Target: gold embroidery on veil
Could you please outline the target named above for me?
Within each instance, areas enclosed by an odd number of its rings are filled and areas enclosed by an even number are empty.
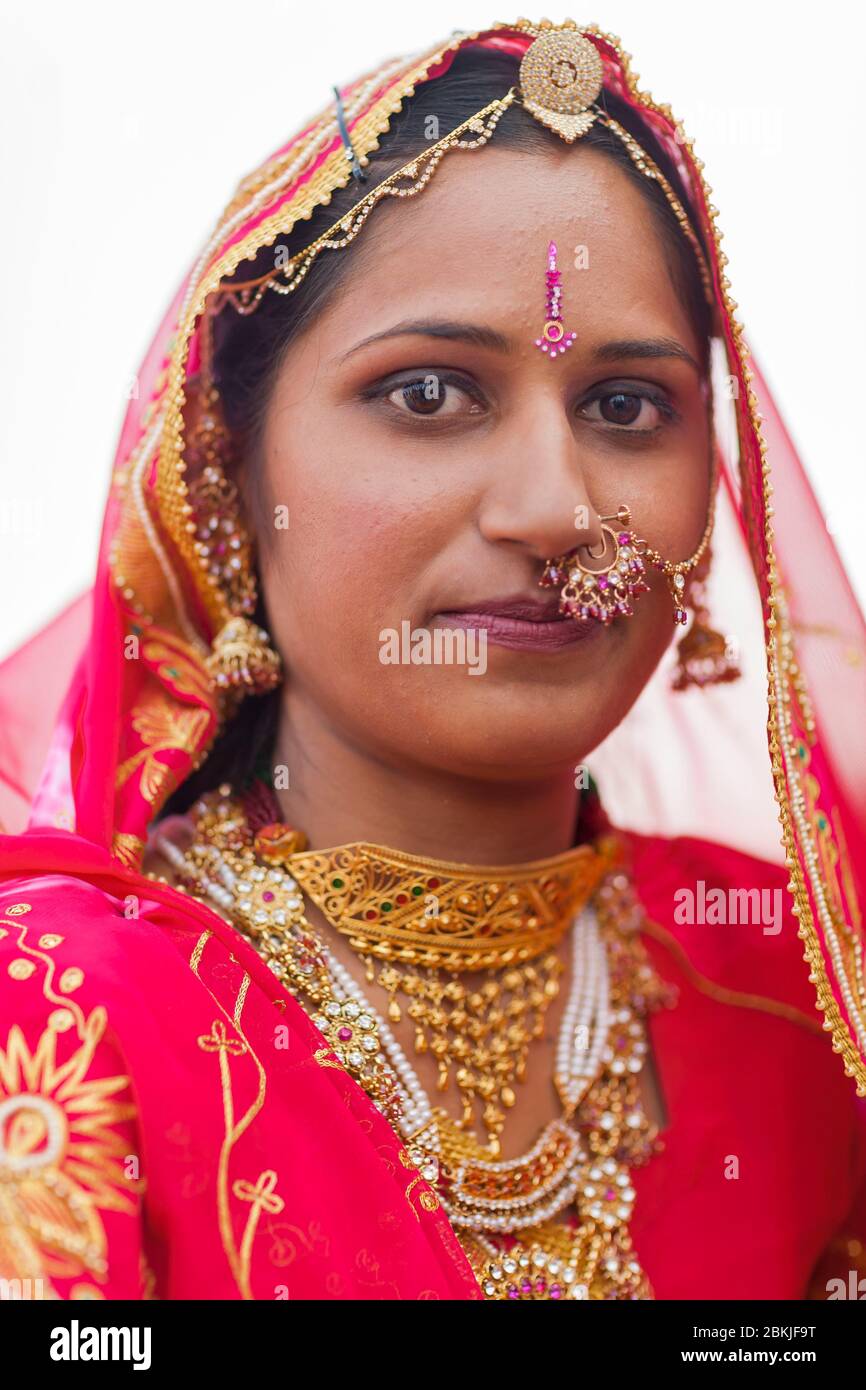
[[[692,144],[668,107],[640,90],[628,56],[617,39],[593,25],[580,27],[580,32],[595,37],[616,56],[627,94],[636,107],[669,123],[694,168],[704,202],[718,271],[719,295],[732,340],[731,366],[745,386],[738,408],[741,455],[752,446],[748,434],[758,442],[764,517],[749,516],[752,550],[766,549],[768,594],[765,645],[768,664],[769,746],[791,892],[819,1009],[847,1074],[855,1080],[859,1094],[866,1096],[866,994],[861,942],[852,933],[862,920],[845,865],[838,818],[806,778],[807,769],[797,749],[811,737],[808,692],[797,665],[783,582],[775,556],[771,472],[743,331],[730,290],[715,207]],[[209,299],[240,265],[329,202],[333,193],[351,179],[342,148],[335,147],[285,205],[270,213],[268,209],[336,133],[330,108],[302,140],[242,184],[205,248],[190,279],[171,352],[167,380],[154,407],[154,419],[166,412],[159,432],[156,489],[159,520],[198,591],[198,597],[214,627],[224,618],[220,599],[200,567],[189,536],[186,492],[183,477],[185,375],[191,341]],[[556,28],[578,29],[572,20],[561,26],[520,20],[457,36],[428,51],[394,82],[352,124],[352,142],[361,160],[379,148],[380,139],[404,101],[442,57],[481,32],[508,30],[534,35]],[[151,541],[153,564],[161,567],[181,609],[181,594],[168,552]],[[262,214],[259,223],[220,254],[219,247],[252,216]],[[390,63],[354,93],[360,104],[366,92],[395,72]],[[845,1012],[833,989],[836,978]]]

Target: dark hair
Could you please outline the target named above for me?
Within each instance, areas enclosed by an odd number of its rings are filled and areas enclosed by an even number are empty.
[[[231,306],[224,307],[214,324],[214,376],[222,398],[226,421],[236,440],[239,453],[255,472],[268,401],[286,351],[302,330],[327,305],[353,271],[354,245],[345,250],[319,255],[299,288],[289,296],[266,292],[254,314],[239,316]],[[379,182],[486,105],[505,94],[518,78],[518,59],[497,51],[469,47],[458,53],[444,76],[421,84],[403,106],[368,162],[366,186],[354,179],[333,194],[331,201],[280,241],[290,256],[304,249]],[[225,728],[201,768],[180,787],[166,809],[183,810],[202,792],[226,781],[241,787],[257,774],[271,781],[269,764],[279,711],[279,691],[246,700]],[[638,170],[618,137],[600,122],[581,138],[579,147],[600,149],[631,178],[653,209],[675,286],[695,328],[704,359],[708,363],[712,321],[694,253],[659,185]],[[531,152],[562,147],[562,141],[515,102],[501,118],[492,142],[495,147]],[[689,203],[677,170],[660,144],[624,101],[605,91],[600,100],[609,114],[634,136],[664,174],[685,207]],[[270,245],[240,266],[234,278],[241,282],[264,274],[274,266],[274,247]],[[370,227],[361,232],[359,243],[376,236],[374,210]],[[257,620],[267,627],[267,616],[260,601]],[[437,134],[429,136],[430,118],[435,117]]]

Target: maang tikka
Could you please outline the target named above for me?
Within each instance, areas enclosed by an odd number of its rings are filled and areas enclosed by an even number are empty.
[[[546,319],[541,337],[535,339],[535,345],[552,359],[572,346],[578,336],[574,331],[566,332],[562,320],[562,296],[561,275],[557,266],[557,246],[552,240],[548,247],[548,266],[546,276]]]
[[[212,369],[212,322],[206,313],[201,332],[201,368],[196,386],[187,386],[194,412],[185,452],[188,500],[191,507],[196,549],[220,591],[228,611],[227,619],[214,637],[207,666],[218,688],[240,694],[265,693],[278,685],[281,678],[281,661],[266,631],[253,621],[257,598],[253,543],[243,520],[240,495],[231,475],[236,468],[233,443],[224,416]]]

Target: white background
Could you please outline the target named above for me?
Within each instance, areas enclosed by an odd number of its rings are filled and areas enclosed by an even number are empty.
[[[130,382],[170,296],[239,179],[330,99],[330,89],[389,56],[417,50],[452,32],[518,16],[479,2],[413,5],[397,0],[298,6],[287,0],[144,0],[0,1],[0,657],[90,583],[108,475]],[[730,260],[729,273],[750,341],[778,398],[862,600],[866,600],[866,548],[859,536],[866,508],[860,409],[866,376],[862,247],[863,120],[857,97],[866,31],[862,6],[828,0],[819,7],[765,0],[600,0],[595,14],[571,14],[620,35],[647,90],[672,105],[705,161]],[[559,21],[570,11],[547,5],[546,16]]]

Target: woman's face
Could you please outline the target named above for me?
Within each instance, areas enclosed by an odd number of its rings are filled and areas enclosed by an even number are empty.
[[[309,729],[316,720],[377,758],[495,779],[535,778],[578,763],[621,721],[655,668],[673,633],[671,597],[658,572],[631,617],[601,624],[495,622],[482,643],[460,645],[480,608],[515,603],[555,606],[557,591],[538,587],[546,559],[600,539],[598,519],[628,505],[633,529],[668,559],[685,559],[699,544],[708,509],[710,440],[697,336],[676,292],[653,212],[626,173],[591,148],[531,154],[493,148],[449,155],[421,197],[380,205],[348,254],[354,258],[339,293],[287,352],[266,410],[258,515],[288,507],[289,525],[260,528],[260,565],[271,630],[287,666],[286,715]],[[552,361],[534,345],[545,322],[545,278],[549,241],[557,243],[565,330],[578,333],[572,349]],[[464,635],[440,641],[440,661],[411,663],[412,649],[436,656],[435,630],[449,628]]]

